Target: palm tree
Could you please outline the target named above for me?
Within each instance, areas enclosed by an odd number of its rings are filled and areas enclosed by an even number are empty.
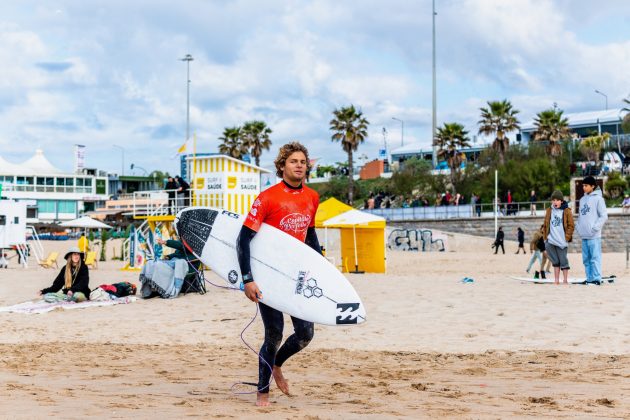
[[[464,130],[464,126],[458,123],[444,123],[444,126],[437,129],[436,137],[433,145],[438,148],[438,156],[446,160],[451,171],[451,183],[455,186],[455,176],[458,171],[463,160],[461,149],[470,147],[468,132]]]
[[[560,142],[566,138],[570,137],[571,131],[568,125],[568,119],[562,116],[563,110],[549,109],[538,113],[534,121],[536,129],[533,134],[534,141],[548,141],[547,151],[553,159],[562,154],[562,148]]]
[[[340,141],[343,149],[348,155],[348,169],[349,173],[348,180],[348,201],[351,205],[353,201],[353,152],[357,150],[358,146],[367,138],[367,129],[369,122],[363,116],[362,112],[355,109],[354,105],[333,110],[334,117],[330,122],[330,130],[334,132],[331,138],[334,141]]]
[[[502,166],[505,162],[505,155],[509,147],[509,140],[507,134],[520,128],[519,121],[516,116],[520,111],[512,108],[512,104],[506,100],[501,101],[487,101],[488,108],[480,108],[481,114],[481,118],[478,123],[479,125],[479,134],[491,136],[495,135],[495,139],[492,144],[492,148],[499,154],[500,163]]]
[[[237,159],[241,159],[247,152],[247,147],[243,143],[241,139],[241,127],[236,126],[234,127],[225,127],[222,137],[219,137],[219,140],[223,142],[219,146],[219,152]]]
[[[272,131],[266,124],[264,121],[249,121],[244,124],[241,130],[241,139],[246,148],[250,151],[251,155],[254,157],[256,166],[260,166],[260,157],[263,150],[269,150],[272,143],[269,137]]]

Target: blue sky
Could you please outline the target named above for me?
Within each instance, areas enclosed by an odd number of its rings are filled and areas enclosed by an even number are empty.
[[[385,126],[390,148],[400,145],[400,124],[391,117],[405,120],[405,143],[419,142],[428,146],[431,132],[431,1],[325,1],[63,1],[13,1],[0,2],[0,137],[0,156],[14,163],[27,159],[40,146],[55,166],[71,171],[73,144],[86,144],[87,166],[120,172],[121,152],[114,144],[124,147],[127,174],[131,163],[143,168],[177,171],[178,161],[172,157],[185,138],[186,64],[177,59],[191,53],[191,131],[197,134],[199,151],[216,151],[223,128],[262,118],[272,129],[272,150],[262,155],[263,166],[271,164],[279,145],[297,139],[308,146],[312,156],[330,162],[346,160],[339,144],[331,143],[328,125],[333,109],[351,104],[359,107],[370,122],[369,138],[358,152],[375,159]],[[594,89],[607,93],[610,108],[621,107],[621,99],[630,95],[630,1],[620,0],[437,0],[438,123],[461,122],[474,135],[480,107],[488,100],[509,99],[520,112],[522,123],[555,103],[567,112],[603,109],[604,99]]]

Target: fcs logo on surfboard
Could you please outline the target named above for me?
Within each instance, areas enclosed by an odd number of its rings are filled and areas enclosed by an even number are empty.
[[[291,231],[296,233],[303,232],[307,230],[311,220],[310,216],[297,213],[291,213],[282,219],[279,224],[280,229],[286,232],[290,232]]]
[[[337,303],[337,309],[336,324],[357,324],[357,315],[353,313],[358,311],[360,304],[358,303]]]
[[[238,214],[232,212],[226,211],[228,210],[223,210],[222,213],[232,218],[237,219],[240,217]]]

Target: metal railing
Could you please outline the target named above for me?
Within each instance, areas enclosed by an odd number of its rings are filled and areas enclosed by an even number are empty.
[[[498,208],[492,203],[439,206],[415,207],[362,210],[364,211],[379,216],[383,217],[388,221],[436,220],[458,218],[494,217],[495,211],[499,217],[522,216],[539,216],[543,215],[545,210],[551,205],[551,201],[539,201],[534,203],[528,202],[499,203]],[[536,206],[535,212],[532,213],[531,204]]]
[[[19,184],[3,183],[3,191],[28,192],[40,192],[63,193],[92,193],[93,190],[92,186],[74,186],[46,185],[24,184]]]

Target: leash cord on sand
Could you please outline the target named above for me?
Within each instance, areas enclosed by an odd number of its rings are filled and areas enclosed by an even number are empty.
[[[258,383],[246,382],[236,382],[229,388],[235,395],[245,395],[257,393],[269,388],[273,379],[273,371],[272,366],[244,339],[244,334],[249,327],[253,324],[259,313],[259,308],[257,303],[256,305],[256,312],[253,317],[240,333],[241,340],[250,351],[257,355],[258,358],[264,362],[272,373],[269,382],[264,386],[254,391],[242,392],[244,391],[235,391],[235,388],[241,385],[258,386]],[[193,268],[198,277],[203,278],[205,282],[215,287],[232,291],[241,291],[240,289],[216,284],[209,280],[189,261],[186,262]]]

